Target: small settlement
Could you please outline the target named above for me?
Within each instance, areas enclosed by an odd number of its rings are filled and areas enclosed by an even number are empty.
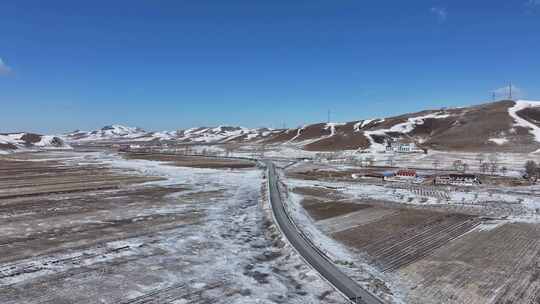
[[[396,172],[388,171],[383,173],[383,180],[393,182],[420,183],[431,183],[435,185],[442,185],[465,186],[472,186],[476,185],[481,184],[481,182],[477,175],[471,174],[466,174],[456,173],[436,175],[419,175],[416,170],[412,169],[398,169]]]
[[[481,184],[480,180],[477,175],[471,174],[449,174],[447,175],[442,175],[436,176],[434,180],[434,184],[439,185],[448,185],[467,186],[471,186]]]

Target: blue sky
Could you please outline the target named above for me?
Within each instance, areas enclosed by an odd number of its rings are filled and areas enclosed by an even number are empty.
[[[325,121],[327,109],[331,108],[333,121],[345,121],[403,113],[428,108],[474,104],[489,100],[491,91],[499,89],[511,81],[522,96],[540,100],[540,0],[472,1],[320,1],[188,0],[42,1],[0,1],[0,132],[25,130],[46,133],[69,131],[75,129],[94,129],[110,123],[120,123],[152,130],[184,128],[193,126],[227,124],[249,126],[292,127],[311,122]]]

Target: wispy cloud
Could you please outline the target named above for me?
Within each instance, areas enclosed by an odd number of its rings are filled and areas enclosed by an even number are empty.
[[[441,23],[445,22],[448,16],[448,13],[446,8],[442,7],[431,7],[430,12],[436,16],[438,21]],[[535,1],[537,0],[532,0]]]
[[[510,85],[493,90],[492,93],[495,95],[496,99],[504,99],[509,98],[511,93],[511,95],[512,99],[516,99],[525,97],[525,91],[522,89],[512,84],[513,85]]]
[[[8,75],[12,70],[2,59],[1,57],[0,59],[0,75]]]
[[[530,13],[540,10],[540,0],[526,0],[528,1],[524,3],[525,10]]]

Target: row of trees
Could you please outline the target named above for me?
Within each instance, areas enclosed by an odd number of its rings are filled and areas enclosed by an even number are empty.
[[[490,154],[479,153],[476,157],[478,171],[485,174],[489,173],[493,175],[498,172],[503,175],[507,175],[508,169],[506,166],[500,164],[499,157],[496,153]],[[540,164],[530,160],[526,162],[525,167],[526,178],[536,181],[540,179]],[[343,158],[343,161],[352,165],[361,166],[373,166],[376,160],[371,156],[361,158],[357,158],[353,156]],[[462,160],[455,160],[452,164],[453,169],[459,172],[465,173],[471,169],[471,164],[467,163]],[[318,159],[324,158],[328,160],[337,159],[343,156],[338,153],[320,153],[316,155]],[[395,161],[394,156],[391,156],[386,159],[386,165],[390,167],[394,167]],[[435,159],[432,164],[434,169],[439,169],[441,166],[441,162],[439,159]]]
[[[525,163],[525,172],[526,176],[525,177],[536,182],[540,177],[540,165],[535,162],[531,160],[530,160]]]
[[[499,167],[498,159],[496,155],[491,157],[486,161],[481,158],[479,165],[480,172],[485,173],[489,172],[489,173],[493,174],[500,171],[504,175],[506,175],[508,168],[504,166]],[[535,182],[540,178],[540,165],[534,161],[528,160],[525,164],[525,177]],[[468,164],[460,160],[453,161],[453,166],[454,170],[461,172],[466,172],[469,168]],[[434,167],[437,168],[440,163],[437,159],[434,163]]]
[[[479,154],[475,159],[479,162],[478,165],[479,171],[483,173],[489,173],[493,174],[500,171],[503,175],[507,173],[508,170],[506,166],[499,167],[499,157],[495,154],[491,154],[487,156],[483,154]],[[455,160],[452,164],[452,168],[457,171],[464,173],[470,169],[470,165],[462,160]],[[435,169],[439,168],[441,164],[440,160],[436,159],[432,164]]]
[[[498,159],[494,159],[489,162],[484,162],[479,165],[479,171],[483,173],[487,173],[496,174],[494,173],[499,172],[505,175],[509,169],[505,166],[499,166]],[[469,170],[470,166],[469,164],[464,162],[461,160],[457,160],[453,162],[452,166],[454,170],[464,173]],[[434,161],[434,167],[437,168],[439,164],[437,160],[436,163]]]

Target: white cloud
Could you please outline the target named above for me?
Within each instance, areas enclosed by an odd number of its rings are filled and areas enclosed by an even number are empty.
[[[525,91],[522,89],[512,84],[507,86],[496,89],[492,91],[497,99],[506,99],[510,97],[510,93],[511,91],[512,99],[517,99],[525,97]]]
[[[442,22],[446,21],[448,15],[447,10],[446,8],[442,7],[431,7],[430,11],[433,14],[437,17],[438,21],[442,23]],[[535,1],[537,0],[532,0]]]
[[[12,70],[2,59],[1,57],[0,60],[0,75],[5,75],[9,74]]]

